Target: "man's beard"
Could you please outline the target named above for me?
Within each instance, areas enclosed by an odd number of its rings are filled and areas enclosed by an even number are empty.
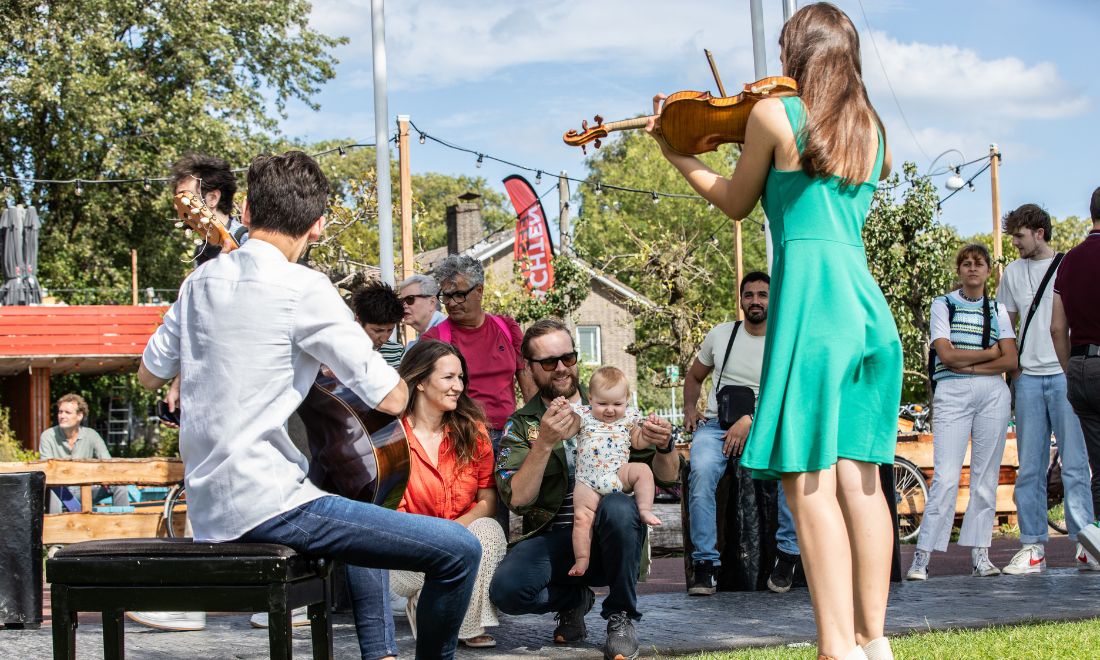
[[[559,396],[569,398],[576,394],[578,387],[579,379],[576,374],[570,372],[568,384],[559,387],[555,383],[555,378],[553,377],[545,383],[538,383],[540,397],[546,400],[551,401]]]
[[[767,309],[757,307],[744,310],[746,319],[753,323],[761,323],[767,319]]]

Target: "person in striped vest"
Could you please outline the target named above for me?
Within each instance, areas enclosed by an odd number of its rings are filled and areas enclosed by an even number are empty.
[[[934,474],[912,564],[906,578],[912,580],[926,580],[932,551],[945,551],[951,535],[961,471],[969,443],[971,447],[969,500],[958,540],[959,545],[971,546],[973,575],[983,577],[998,575],[1001,571],[988,558],[996,509],[996,493],[1012,398],[1002,374],[1017,367],[1015,333],[1004,306],[988,299],[986,284],[991,273],[991,257],[983,245],[973,244],[963,247],[955,257],[961,288],[934,299],[931,308],[931,339],[933,388]]]

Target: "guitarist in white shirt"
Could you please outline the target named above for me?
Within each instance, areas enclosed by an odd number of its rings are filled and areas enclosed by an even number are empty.
[[[308,461],[290,440],[284,424],[304,399],[322,364],[368,405],[391,416],[403,410],[408,395],[406,386],[375,350],[326,276],[296,264],[309,242],[320,237],[330,187],[317,162],[300,151],[256,158],[248,172],[248,196],[242,217],[251,239],[241,248],[202,265],[182,284],[180,295],[147,345],[138,376],[145,388],[158,389],[180,374],[181,414],[180,452],[185,464],[186,485],[195,540],[280,543],[306,553],[339,559],[351,565],[424,572],[427,579],[418,605],[418,618],[436,623],[417,637],[417,657],[453,657],[462,616],[466,609],[480,557],[480,546],[473,535],[453,521],[404,514],[326,493],[307,480]],[[379,657],[365,646],[369,625],[358,626],[363,657]],[[365,603],[355,603],[357,621],[369,616]]]

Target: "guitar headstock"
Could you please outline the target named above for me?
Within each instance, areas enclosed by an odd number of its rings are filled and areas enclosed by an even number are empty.
[[[224,225],[207,205],[200,195],[190,191],[181,191],[174,196],[174,205],[179,215],[180,220],[176,227],[186,226],[189,231],[188,237],[195,236],[195,245],[211,244],[222,246],[227,246],[230,251],[239,247],[238,243],[229,233]]]
[[[576,130],[572,129],[568,131],[562,136],[565,143],[571,146],[580,146],[582,149],[582,153],[586,153],[586,145],[590,143],[594,143],[594,147],[598,149],[601,145],[601,140],[607,137],[609,131],[603,127],[603,118],[599,115],[594,116],[595,126],[589,127],[587,120],[582,120],[581,124],[582,128],[580,132]]]

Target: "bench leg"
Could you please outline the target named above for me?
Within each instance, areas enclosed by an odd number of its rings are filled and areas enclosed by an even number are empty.
[[[75,645],[77,621],[76,612],[70,611],[68,603],[68,589],[63,585],[54,584],[51,588],[51,614],[52,620],[53,654],[54,660],[75,660]]]
[[[308,610],[311,628],[313,655],[313,660],[333,660],[334,656],[332,628],[332,623],[329,615],[331,611],[331,605],[327,583],[324,588],[325,600],[321,603],[316,603],[309,605]]]
[[[291,611],[287,608],[285,597],[280,605],[275,605],[269,612],[269,629],[270,656],[271,660],[292,660],[293,644],[291,632]]]
[[[121,609],[102,612],[103,634],[104,656],[105,660],[124,660],[124,613]]]

